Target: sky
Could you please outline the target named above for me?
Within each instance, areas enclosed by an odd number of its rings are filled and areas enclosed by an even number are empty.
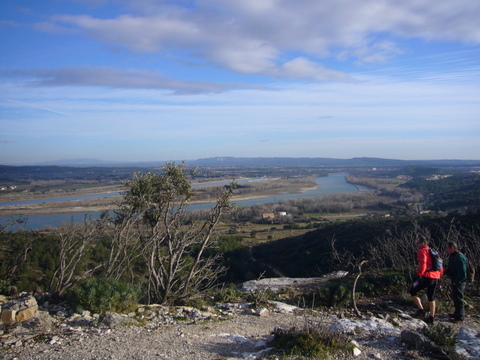
[[[469,0],[106,0],[2,0],[0,13],[0,164],[19,165],[66,159],[95,159],[120,162],[190,160],[220,156],[247,157],[327,157],[332,158],[375,157],[410,160],[453,159],[480,159],[480,1]]]

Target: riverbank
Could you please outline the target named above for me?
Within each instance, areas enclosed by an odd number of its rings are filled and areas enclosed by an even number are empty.
[[[77,198],[72,197],[65,199],[61,202],[51,201],[28,201],[27,203],[7,204],[0,205],[0,224],[10,223],[12,219],[25,218],[29,221],[23,224],[23,228],[32,229],[42,229],[48,227],[58,227],[65,223],[76,222],[83,222],[85,213],[94,218],[98,218],[103,211],[115,210],[121,197],[114,198],[110,193],[107,197],[100,195]],[[358,193],[358,189],[346,181],[344,173],[334,173],[324,177],[294,178],[283,179],[278,178],[255,182],[243,182],[237,190],[237,195],[233,197],[232,202],[239,207],[248,207],[273,203],[278,204],[285,200],[322,196],[337,193]],[[217,195],[209,195],[208,190],[203,189],[199,191],[198,201],[190,203],[189,210],[198,210],[212,208],[218,194],[218,188],[212,188]],[[271,209],[268,205],[265,209]]]
[[[38,215],[49,214],[72,213],[86,213],[115,210],[119,205],[122,200],[122,196],[115,196],[113,197],[78,200],[72,201],[50,202],[44,202],[36,204],[8,206],[0,207],[0,216],[20,215]],[[232,202],[245,201],[282,195],[286,193],[295,194],[303,193],[317,189],[319,186],[305,187],[301,187],[292,185],[287,188],[284,188],[250,194],[246,194],[232,197]],[[192,201],[191,204],[195,205],[212,203],[214,199],[207,201]],[[67,196],[84,195],[88,195],[85,193],[71,193]],[[51,199],[56,197],[51,197],[47,198],[43,197],[38,199]],[[24,198],[18,200],[28,200]]]

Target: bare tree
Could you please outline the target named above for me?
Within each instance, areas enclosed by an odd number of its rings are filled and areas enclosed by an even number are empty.
[[[4,224],[0,224],[0,234],[4,233],[5,232],[12,226],[15,224],[24,224],[27,222],[27,218],[21,217],[16,218],[12,217],[11,218],[7,220]]]
[[[184,164],[167,163],[163,168],[163,174],[159,175],[151,173],[142,174],[136,173],[131,180],[126,182],[126,187],[124,211],[134,221],[140,217],[145,225],[145,229],[139,233],[144,261],[148,269],[148,292],[149,300],[162,303],[176,299],[187,298],[203,289],[211,287],[225,269],[219,265],[219,254],[215,252],[207,254],[206,250],[211,248],[214,243],[213,231],[223,213],[230,207],[229,200],[235,187],[234,182],[227,187],[212,209],[208,218],[204,223],[198,225],[187,216],[187,208],[194,194],[186,174]]]
[[[339,285],[332,294],[331,301],[332,306],[335,306],[338,293],[340,286],[346,282],[356,271],[356,274],[352,285],[351,296],[352,306],[356,315],[360,317],[363,317],[357,306],[356,295],[356,290],[357,284],[362,274],[362,267],[369,262],[363,255],[356,257],[349,251],[345,251],[341,252],[337,249],[335,236],[332,236],[330,243],[332,260],[338,264],[336,265],[347,272],[340,280]]]
[[[25,268],[28,267],[28,255],[31,250],[36,239],[39,235],[39,232],[27,231],[22,231],[21,233],[22,239],[11,239],[7,241],[0,241],[0,261],[6,265],[3,277],[3,279],[11,283],[14,283],[22,277],[22,273]]]
[[[357,269],[358,271],[352,286],[352,305],[354,309],[355,314],[359,317],[363,316],[362,315],[358,309],[356,299],[356,288],[358,281],[362,274],[362,267],[369,261],[367,260],[361,260],[357,265]]]
[[[440,236],[444,241],[444,246],[449,241],[456,242],[461,252],[465,254],[468,260],[476,271],[476,277],[474,285],[476,293],[478,294],[480,285],[480,281],[478,271],[480,268],[480,227],[477,223],[474,226],[468,227],[457,224],[454,217],[450,222],[448,229],[442,229]]]
[[[394,268],[403,272],[407,275],[411,277],[411,271],[416,265],[416,258],[417,250],[415,245],[417,240],[422,238],[429,240],[431,236],[429,229],[421,226],[416,222],[412,222],[409,227],[404,227],[400,229],[396,227],[387,230],[384,236],[377,240],[376,245],[369,247],[370,257],[376,260],[372,263],[378,268]]]
[[[71,287],[79,281],[92,275],[95,270],[102,266],[101,264],[89,269],[81,269],[82,261],[93,242],[99,238],[100,230],[102,223],[91,218],[85,215],[83,223],[71,223],[66,226],[56,230],[56,235],[58,236],[60,248],[59,259],[59,264],[53,274],[50,284],[50,290],[61,294]]]
[[[37,231],[27,230],[24,228],[27,222],[27,218],[23,217],[16,218],[12,217],[3,224],[0,224],[0,235],[7,232],[7,230],[15,224],[19,224],[23,227],[17,230],[18,236],[0,236],[0,262],[3,266],[2,280],[4,280],[12,284],[18,281],[21,277],[24,269],[29,266],[28,259],[29,252],[32,250],[33,244],[38,237],[42,235]]]
[[[335,236],[336,235],[333,235],[330,241],[331,257],[332,261],[338,265],[336,266],[344,270],[351,270],[351,265],[354,263],[355,259],[354,255],[351,252],[347,251],[339,252],[336,245],[337,240]]]
[[[109,253],[107,261],[104,265],[105,269],[105,277],[120,280],[125,273],[133,271],[132,265],[141,255],[142,244],[140,240],[142,227],[142,213],[131,213],[132,209],[122,205],[111,220],[107,214],[102,215],[110,220],[113,225],[112,229],[106,228],[105,234],[109,239]]]

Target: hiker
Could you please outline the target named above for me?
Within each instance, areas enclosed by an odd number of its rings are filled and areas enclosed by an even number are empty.
[[[430,253],[430,249],[428,246],[428,241],[425,239],[418,239],[416,243],[418,250],[417,255],[418,265],[416,273],[419,277],[419,278],[412,286],[409,291],[412,297],[412,299],[418,310],[413,316],[419,318],[425,319],[425,322],[429,324],[433,324],[435,315],[436,307],[435,298],[438,281],[444,270],[432,270],[433,262],[432,256]],[[429,303],[429,316],[425,318],[426,313],[419,296],[417,295],[419,291],[423,290],[426,289],[427,296]]]
[[[464,294],[467,278],[467,257],[459,251],[456,243],[450,240],[446,245],[446,250],[449,255],[449,262],[445,274],[451,279],[451,295],[455,309],[454,313],[449,315],[452,319],[451,321],[455,323],[464,321],[465,315],[465,307]]]

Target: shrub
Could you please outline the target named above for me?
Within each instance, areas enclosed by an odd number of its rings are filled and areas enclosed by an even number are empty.
[[[286,356],[291,356],[322,359],[329,358],[333,355],[337,356],[351,354],[353,347],[346,335],[336,332],[330,331],[326,326],[318,326],[314,327],[306,327],[303,329],[298,329],[294,327],[287,330],[276,328],[273,333],[274,337],[270,344],[274,347],[276,351]]]
[[[117,281],[111,278],[90,278],[81,282],[72,290],[67,295],[67,299],[70,304],[77,311],[87,310],[92,312],[101,314],[109,311],[122,313],[129,310],[133,304],[137,303],[140,298],[140,289],[135,286]]]
[[[265,288],[254,290],[250,290],[249,294],[246,296],[246,300],[253,303],[253,307],[256,308],[267,305],[269,301],[276,300],[277,298],[277,293],[270,288],[269,287],[265,287]]]
[[[223,253],[233,251],[242,247],[242,237],[237,235],[238,236],[223,236],[219,238],[218,243],[218,251],[222,252]]]
[[[11,290],[11,283],[6,280],[0,280],[0,295],[9,295]]]
[[[360,279],[359,286],[359,290],[366,294],[368,296],[375,296],[388,294],[389,295],[396,294],[408,287],[409,282],[403,272],[393,269],[383,269],[385,270],[373,271],[366,274]]]
[[[455,329],[449,326],[442,323],[437,323],[424,329],[424,334],[430,339],[438,345],[446,347],[454,347],[458,342],[457,334]]]
[[[201,310],[207,306],[208,305],[207,301],[201,298],[191,298],[189,299],[183,299],[175,302],[175,305],[179,306],[183,306],[192,307],[196,309]]]
[[[318,300],[320,304],[326,306],[330,307],[347,306],[351,303],[351,284],[347,283],[341,279],[333,279],[328,281],[324,287],[318,292]]]
[[[213,292],[213,298],[215,302],[225,303],[226,302],[234,303],[240,301],[244,295],[241,291],[237,289],[236,285],[234,283],[230,283],[229,285],[215,290],[211,292]]]

